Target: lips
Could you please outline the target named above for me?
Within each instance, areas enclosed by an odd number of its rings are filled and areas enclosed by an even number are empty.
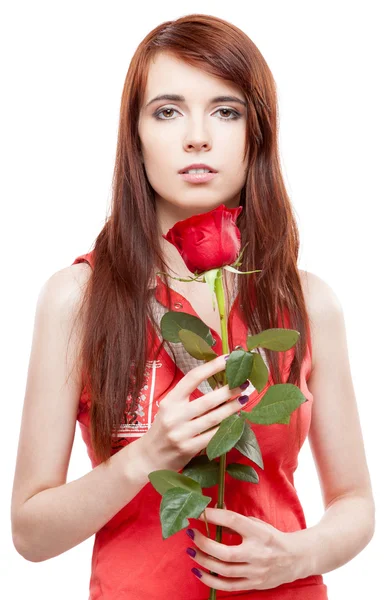
[[[179,174],[185,173],[191,169],[207,169],[213,173],[217,173],[217,170],[212,167],[208,165],[199,163],[200,164],[192,164],[183,168],[178,171]]]

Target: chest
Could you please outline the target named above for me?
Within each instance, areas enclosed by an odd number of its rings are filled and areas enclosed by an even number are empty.
[[[221,331],[220,316],[216,300],[212,295],[208,285],[204,283],[185,283],[178,281],[171,286],[190,303],[193,309],[202,321],[210,328],[217,332],[221,338]],[[311,288],[312,278],[312,274],[306,271],[299,270],[300,277],[304,298],[310,321],[310,330],[312,342],[312,368],[315,362],[314,328],[312,326],[313,317]],[[234,280],[227,276],[227,285],[228,291],[226,297],[226,302],[227,320],[237,289]]]
[[[206,298],[196,297],[189,299],[189,301],[195,311],[201,320],[210,328],[216,331],[221,338],[221,325],[220,316],[217,304],[215,299],[215,311],[213,307],[212,296],[209,294]]]
[[[210,328],[217,332],[221,338],[221,324],[220,315],[217,303],[216,298],[212,293],[208,285],[201,283],[196,284],[188,284],[184,287],[178,286],[177,290],[190,304],[200,319]],[[226,306],[227,320],[231,304],[230,299],[226,299],[225,308]]]

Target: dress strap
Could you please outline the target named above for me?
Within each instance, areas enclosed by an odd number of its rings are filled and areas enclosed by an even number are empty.
[[[81,262],[86,262],[90,265],[93,270],[94,266],[94,250],[93,250],[88,253],[80,255],[74,260],[72,264],[83,263]]]

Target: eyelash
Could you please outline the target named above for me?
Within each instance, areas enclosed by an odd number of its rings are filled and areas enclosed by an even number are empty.
[[[232,118],[219,117],[220,120],[226,121],[235,120],[242,116],[241,115],[240,113],[233,109],[227,108],[221,108],[214,112],[220,112],[218,111],[224,110],[228,111],[234,115]],[[154,117],[159,120],[173,120],[175,119],[167,118],[160,118],[159,115],[163,112],[167,110],[178,112],[176,109],[172,108],[162,108],[154,113]]]

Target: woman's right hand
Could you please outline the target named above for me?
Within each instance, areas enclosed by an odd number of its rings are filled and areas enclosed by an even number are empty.
[[[139,440],[143,452],[150,472],[157,470],[164,469],[179,471],[196,455],[203,449],[207,447],[210,441],[217,431],[223,419],[236,413],[242,408],[243,404],[239,402],[238,396],[244,393],[240,387],[230,389],[227,384],[191,401],[189,397],[200,384],[211,376],[225,369],[226,362],[224,354],[210,361],[191,369],[160,402],[159,408],[151,427]],[[226,402],[235,396],[232,401]]]

